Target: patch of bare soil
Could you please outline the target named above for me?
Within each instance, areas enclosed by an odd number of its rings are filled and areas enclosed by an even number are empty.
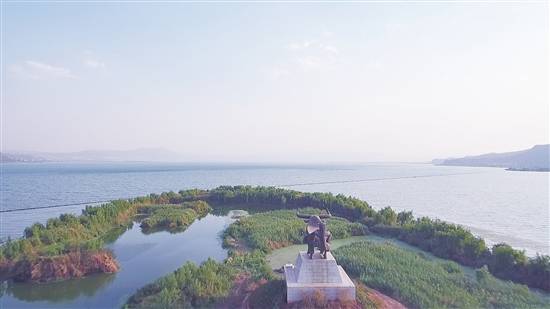
[[[39,257],[33,260],[24,260],[13,263],[6,263],[6,265],[0,265],[0,271],[3,277],[10,277],[19,282],[45,282],[82,277],[94,273],[113,273],[119,271],[119,266],[111,252],[106,250],[102,250],[95,252],[87,252],[75,251],[64,255],[49,257]]]
[[[392,309],[406,309],[406,307],[398,301],[378,291],[367,286],[360,281],[354,280],[356,287],[356,293],[358,302],[361,303],[363,308]]]
[[[249,309],[249,298],[253,291],[257,289],[261,285],[265,283],[265,281],[255,282],[250,279],[250,275],[245,273],[239,273],[236,278],[232,289],[228,297],[221,303],[216,306],[219,309],[234,309],[238,308],[243,309]]]
[[[396,300],[378,291],[373,289],[369,289],[370,295],[374,301],[378,304],[380,309],[405,309],[408,308]]]
[[[336,301],[328,301],[321,292],[316,294],[300,302],[289,304],[285,304],[284,288],[278,292],[278,286],[269,284],[275,281],[264,281],[255,282],[251,280],[248,274],[242,273],[237,276],[234,282],[234,286],[230,294],[222,303],[218,304],[217,308],[222,309],[231,309],[235,308],[244,309],[255,309],[259,306],[277,307],[281,309],[363,309],[367,308],[386,309],[406,309],[406,307],[398,301],[376,290],[370,288],[359,282],[355,282],[357,287],[357,300],[344,302]],[[265,300],[258,303],[258,298]],[[264,302],[268,299],[273,299],[273,302],[270,301]],[[256,298],[252,302],[251,298]]]

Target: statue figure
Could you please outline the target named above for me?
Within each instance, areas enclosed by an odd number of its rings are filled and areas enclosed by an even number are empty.
[[[306,228],[306,234],[303,240],[308,246],[307,254],[309,255],[310,259],[312,259],[314,252],[315,248],[318,248],[323,259],[326,259],[328,250],[330,252],[330,246],[331,234],[326,228],[326,219],[331,217],[330,211],[326,210],[326,214],[314,215],[304,215],[297,213],[297,217],[304,219],[305,223],[307,223]]]

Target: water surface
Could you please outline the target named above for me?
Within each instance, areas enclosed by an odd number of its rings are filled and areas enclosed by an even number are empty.
[[[196,221],[184,232],[173,234],[166,232],[158,232],[147,235],[141,232],[139,224],[135,224],[108,247],[113,251],[121,267],[119,272],[112,274],[100,274],[83,278],[43,284],[3,283],[3,295],[0,299],[0,307],[5,308],[27,307],[44,308],[119,308],[139,288],[175,270],[188,261],[200,263],[211,257],[219,262],[227,257],[227,252],[221,246],[220,232],[235,220],[225,216],[208,215]]]

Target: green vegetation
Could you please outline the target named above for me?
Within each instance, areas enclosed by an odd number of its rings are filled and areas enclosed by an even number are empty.
[[[492,253],[488,266],[491,273],[500,278],[524,283],[530,286],[537,287],[550,292],[550,256],[546,256],[538,255],[532,258],[527,258],[524,251],[515,250],[506,244],[498,244],[493,246]]]
[[[484,241],[459,225],[452,224],[424,217],[415,219],[411,212],[403,212],[397,213],[389,207],[375,211],[365,202],[355,198],[327,193],[307,193],[271,187],[231,186],[222,186],[215,189],[199,193],[202,198],[206,198],[213,203],[224,204],[237,204],[241,207],[249,207],[256,210],[287,209],[293,209],[305,207],[311,207],[330,210],[332,214],[354,221],[366,223],[372,232],[387,236],[398,238],[412,245],[417,246],[440,257],[453,260],[464,265],[479,267],[483,265],[489,265],[489,270],[497,277],[526,284],[532,287],[550,291],[550,256],[538,256],[534,258],[527,258],[521,250],[515,250],[504,244],[497,245],[490,250],[486,245]]]
[[[371,226],[371,231],[381,234],[394,237],[433,253],[437,256],[454,260],[463,264],[470,266],[482,266],[490,255],[490,253],[483,240],[476,237],[470,232],[458,225],[447,223],[439,220],[435,220],[425,217],[414,220],[411,215],[397,214],[388,207],[379,211],[375,220],[377,225]],[[398,222],[397,217],[408,218]]]
[[[351,276],[356,277],[369,286],[379,290],[413,308],[436,308],[449,307],[478,308],[482,307],[491,308],[495,307],[504,308],[533,308],[550,307],[536,295],[529,291],[527,287],[509,282],[505,282],[495,279],[485,267],[477,271],[477,280],[469,279],[454,262],[438,262],[430,261],[415,253],[400,249],[392,245],[386,244],[375,244],[366,241],[342,247],[333,252],[339,262]]]
[[[414,220],[410,212],[396,214],[389,207],[379,211],[373,222],[370,222],[370,230],[375,233],[397,238],[410,244],[431,252],[436,256],[456,261],[464,265],[478,267],[488,265],[490,272],[497,277],[504,279],[526,284],[532,287],[550,291],[550,257],[537,255],[533,258],[528,258],[524,251],[516,250],[505,244],[497,244],[489,251],[483,239],[476,237],[469,231],[460,226],[424,217]]]
[[[225,244],[228,245],[230,239],[245,241],[247,246],[253,249],[258,249],[264,252],[269,252],[274,249],[284,247],[293,244],[299,244],[303,242],[304,230],[304,221],[296,217],[296,210],[277,210],[262,213],[258,213],[241,219],[230,226],[225,232]],[[332,232],[332,237],[336,239],[359,235],[364,235],[366,231],[365,227],[359,223],[353,223],[341,218],[333,217],[328,220],[328,230]],[[309,208],[298,210],[302,213],[318,213],[319,210]]]
[[[369,288],[365,286],[362,282],[354,281],[354,283],[356,287],[356,299],[363,309],[376,309],[382,307],[383,305],[379,303],[376,298],[371,297]]]
[[[57,218],[49,219],[46,224],[36,223],[30,227],[25,229],[24,238],[14,241],[9,240],[7,243],[0,247],[0,262],[6,260],[33,259],[39,256],[52,256],[62,254],[74,250],[96,250],[102,247],[103,243],[102,237],[117,228],[124,227],[131,223],[131,219],[135,213],[135,209],[129,201],[118,200],[98,207],[87,206],[83,211],[83,214],[79,217],[69,214],[64,214]]]
[[[125,308],[170,308],[211,307],[217,302],[228,296],[238,273],[248,273],[253,280],[273,279],[273,275],[266,262],[264,254],[258,250],[250,253],[232,252],[224,262],[219,263],[209,259],[198,267],[194,263],[188,262],[172,273],[138,290],[126,303]]]
[[[273,308],[278,308],[286,306],[286,291],[285,282],[282,280],[272,280],[262,285],[252,292],[249,299],[249,304],[250,308],[256,309]]]
[[[394,237],[433,253],[437,256],[455,261],[464,265],[479,267],[487,265],[490,272],[497,277],[526,284],[532,287],[550,291],[550,256],[540,256],[528,259],[523,251],[516,250],[505,244],[498,244],[489,250],[484,241],[460,226],[424,217],[415,219],[411,212],[397,213],[388,207],[376,212],[364,201],[351,197],[326,193],[308,193],[272,187],[232,186],[221,186],[211,190],[194,189],[154,194],[125,201],[116,201],[97,207],[87,207],[82,216],[63,215],[58,218],[49,220],[46,225],[37,223],[25,230],[25,238],[15,241],[9,241],[0,247],[0,265],[7,260],[12,261],[23,257],[32,259],[38,256],[63,254],[76,248],[88,250],[95,250],[103,246],[103,237],[112,230],[129,224],[138,209],[144,210],[149,205],[184,204],[188,202],[203,200],[211,203],[214,207],[233,208],[237,207],[250,210],[263,211],[279,209],[298,209],[308,207],[330,210],[333,215],[358,223],[351,230],[343,229],[354,236],[365,229],[359,223],[366,224],[372,232],[385,236]],[[265,252],[278,247],[301,242],[298,231],[303,228],[298,219],[290,220],[290,212],[286,218],[270,226],[278,232],[272,232],[258,223],[269,224],[268,220],[261,221],[257,218],[230,229],[227,235],[245,240],[252,248],[257,248]],[[184,210],[160,207],[144,224],[145,229],[164,228],[175,231],[187,227],[193,215],[187,209],[193,207],[183,206]],[[346,232],[339,236],[338,220],[330,219],[329,228],[333,233],[335,238],[347,236]],[[255,235],[247,235],[248,230],[255,230]],[[203,212],[193,208],[199,217]]]
[[[230,252],[230,256],[226,259],[226,263],[241,272],[249,274],[252,279],[256,281],[263,279],[270,280],[274,278],[272,271],[268,264],[264,253],[258,250],[255,250],[251,252],[244,252],[234,251]]]
[[[139,214],[143,214],[148,216],[141,221],[141,227],[145,233],[150,233],[161,230],[167,230],[171,232],[180,232],[184,230],[198,218],[206,215],[211,209],[207,203],[203,201],[195,201],[191,202],[185,202],[180,205],[151,205],[139,207]]]
[[[205,215],[211,209],[205,201],[193,201],[185,202],[184,198],[194,197],[198,194],[196,190],[190,190],[179,193],[169,192],[158,195],[152,194],[148,196],[127,200],[118,200],[98,206],[86,206],[81,215],[64,214],[56,218],[49,219],[46,224],[36,223],[25,229],[23,238],[16,240],[9,240],[0,247],[0,277],[5,278],[17,276],[41,257],[52,257],[62,255],[68,255],[75,252],[92,253],[96,252],[103,248],[105,242],[113,241],[113,237],[117,237],[131,225],[138,211],[154,217],[144,225],[150,227],[183,228],[190,224],[196,217]],[[155,204],[170,203],[176,201],[181,202],[181,205],[173,206],[151,206]],[[26,267],[13,267],[17,265]]]
[[[213,204],[239,204],[239,206],[247,206],[253,209],[255,208],[262,211],[277,209],[293,209],[310,207],[322,209],[328,209],[333,215],[345,218],[352,221],[358,221],[365,217],[370,217],[374,216],[375,212],[366,202],[356,198],[351,197],[347,197],[341,194],[335,195],[328,193],[307,193],[279,188],[274,187],[230,186],[220,186],[220,187],[210,190],[206,199]]]
[[[228,295],[233,283],[236,273],[234,268],[227,264],[223,263],[218,263],[211,259],[209,259],[198,267],[194,263],[188,262],[171,274],[157,280],[157,281],[142,288],[130,298],[125,306],[127,308],[176,308],[207,307],[224,297]]]

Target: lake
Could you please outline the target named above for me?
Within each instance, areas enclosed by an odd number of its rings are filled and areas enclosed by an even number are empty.
[[[220,234],[234,220],[226,216],[209,215],[196,221],[184,232],[173,234],[166,232],[158,232],[147,235],[142,233],[138,223],[134,223],[132,227],[107,247],[113,251],[120,265],[120,271],[115,274],[99,274],[80,279],[68,280],[53,283],[33,284],[4,282],[1,288],[4,294],[0,299],[0,308],[32,307],[39,308],[120,308],[131,295],[139,288],[175,270],[188,261],[201,263],[210,257],[220,262],[227,257],[227,251],[223,249]]]
[[[512,172],[497,168],[456,167],[425,164],[393,163],[305,165],[234,164],[178,164],[156,163],[16,163],[2,165],[0,200],[2,209],[16,209],[50,205],[69,204],[132,197],[172,190],[177,191],[190,188],[211,188],[221,185],[249,184],[254,185],[272,185],[309,192],[315,191],[341,193],[361,198],[377,209],[388,205],[397,210],[412,210],[416,216],[424,215],[464,225],[491,244],[498,242],[506,242],[517,248],[524,248],[529,255],[538,253],[550,254],[549,243],[549,172]],[[67,207],[0,213],[0,237],[20,237],[25,227],[37,221],[44,222],[48,218],[67,212],[78,214],[84,206]]]

